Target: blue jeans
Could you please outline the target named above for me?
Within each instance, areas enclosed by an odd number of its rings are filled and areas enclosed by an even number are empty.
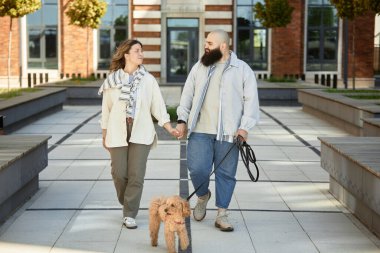
[[[189,137],[187,151],[187,161],[191,179],[195,189],[203,183],[203,184],[196,194],[199,196],[203,196],[208,193],[209,183],[209,176],[212,170],[212,166],[217,166],[227,153],[231,146],[236,144],[223,141],[221,142],[216,140],[216,135],[193,132]],[[232,197],[236,182],[236,173],[238,161],[238,156],[239,152],[237,147],[235,145],[228,155],[215,171],[215,180],[216,206],[219,208],[228,208]]]

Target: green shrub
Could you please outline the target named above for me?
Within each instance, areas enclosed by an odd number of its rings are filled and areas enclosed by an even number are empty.
[[[371,99],[380,99],[380,95],[369,94],[367,95],[344,95],[347,97],[355,99],[364,99],[362,100]]]
[[[23,88],[19,89],[12,89],[8,91],[8,89],[0,89],[0,98],[3,99],[8,99],[14,97],[20,96],[24,93],[36,92],[42,89],[32,88]]]
[[[267,80],[267,81],[272,82],[296,82],[296,79],[295,78],[287,77],[288,78],[282,77],[276,77],[272,76],[268,79]]]
[[[363,89],[354,89],[356,90],[348,89],[325,89],[324,91],[328,92],[329,93],[341,93],[345,94],[350,93],[356,93],[360,94],[371,93],[380,93],[380,90]]]
[[[288,0],[264,0],[264,4],[257,2],[253,8],[255,14],[255,18],[259,20],[265,28],[285,27],[291,22],[292,18],[292,13],[294,8],[289,5]]]
[[[174,107],[167,107],[167,111],[170,116],[170,120],[173,122],[176,122],[178,117],[177,116],[176,109],[178,108]]]

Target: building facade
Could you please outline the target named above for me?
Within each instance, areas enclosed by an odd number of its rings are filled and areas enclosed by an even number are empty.
[[[83,77],[92,74],[102,77],[106,75],[112,53],[119,43],[127,38],[135,38],[141,41],[144,46],[144,66],[162,83],[183,84],[191,67],[203,53],[205,38],[208,33],[215,29],[223,29],[231,35],[231,49],[252,67],[258,78],[291,76],[312,81],[335,77],[338,81],[338,87],[343,85],[345,54],[349,67],[353,63],[352,50],[355,46],[355,74],[357,86],[373,86],[374,37],[375,15],[366,15],[355,20],[355,44],[352,38],[353,24],[349,22],[346,27],[342,20],[337,18],[335,8],[326,0],[288,0],[294,10],[291,23],[284,28],[266,29],[255,17],[253,7],[259,0],[207,0],[199,1],[177,0],[107,0],[108,7],[99,29],[94,30],[79,28],[70,24],[65,12],[65,8],[69,0],[42,0],[42,9],[15,21],[12,29],[11,72],[10,78],[12,87],[26,87],[41,83],[79,76]],[[0,83],[3,87],[7,82],[9,18],[4,16],[0,21]],[[347,41],[344,35],[344,26],[349,30]],[[347,77],[351,78],[353,72],[349,68]]]

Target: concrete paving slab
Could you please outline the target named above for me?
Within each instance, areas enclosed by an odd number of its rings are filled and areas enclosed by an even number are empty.
[[[320,150],[319,136],[346,136],[346,133],[322,121],[304,113],[300,107],[262,107],[261,124],[249,132],[249,141],[255,152],[260,170],[260,181],[255,183],[251,182],[241,161],[239,161],[235,191],[229,209],[229,217],[235,228],[234,233],[223,233],[214,227],[216,213],[214,176],[211,177],[210,188],[212,196],[207,207],[207,215],[204,221],[196,222],[192,217],[189,222],[192,247],[187,253],[196,252],[301,252],[380,252],[380,240],[373,235],[334,198],[329,192],[328,180],[329,176],[320,166],[319,156],[307,146]],[[159,140],[157,148],[151,151],[148,159],[146,176],[139,214],[136,218],[139,227],[135,230],[129,230],[122,226],[122,207],[118,202],[112,180],[109,155],[102,147],[99,119],[100,106],[65,106],[62,111],[44,118],[18,131],[34,135],[51,128],[52,141],[49,145],[58,144],[49,154],[49,165],[40,175],[40,189],[34,197],[22,207],[6,226],[0,227],[0,252],[10,253],[17,252],[59,253],[118,252],[166,252],[163,231],[161,227],[158,247],[150,247],[148,209],[151,199],[157,196],[175,195],[184,190],[191,193],[194,189],[187,173],[179,173],[186,168],[186,156],[181,160],[180,142],[175,140]],[[70,133],[70,127],[76,124],[79,129]],[[195,206],[196,196],[190,200],[191,207]],[[85,125],[79,126],[83,121],[89,120]]]

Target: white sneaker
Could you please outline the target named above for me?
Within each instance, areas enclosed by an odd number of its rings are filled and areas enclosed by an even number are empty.
[[[137,227],[137,225],[135,219],[130,217],[124,217],[124,222],[123,222],[126,227],[126,228],[131,229],[136,229]]]
[[[229,232],[234,230],[233,225],[229,222],[228,217],[228,216],[225,210],[221,211],[219,211],[217,215],[215,223],[215,227],[219,228],[220,230],[225,232]]]

